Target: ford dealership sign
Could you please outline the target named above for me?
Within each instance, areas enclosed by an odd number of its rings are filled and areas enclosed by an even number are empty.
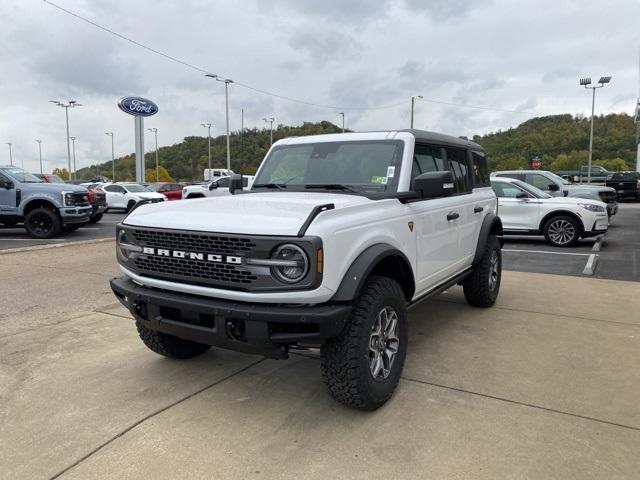
[[[156,104],[150,100],[139,97],[125,97],[118,103],[118,107],[124,112],[132,115],[146,117],[154,115],[158,112],[158,108]]]

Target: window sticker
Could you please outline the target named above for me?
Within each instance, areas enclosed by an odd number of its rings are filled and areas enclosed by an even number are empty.
[[[387,183],[387,177],[377,176],[372,176],[371,179],[371,183],[374,184],[379,184],[386,185]]]
[[[393,178],[395,173],[395,166],[388,166],[387,171],[387,178]]]

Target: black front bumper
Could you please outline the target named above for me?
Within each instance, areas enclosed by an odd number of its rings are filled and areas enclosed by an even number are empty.
[[[124,275],[110,280],[111,288],[118,299],[132,314],[135,318],[150,329],[169,334],[188,340],[241,352],[259,354],[272,358],[286,358],[287,346],[292,344],[319,345],[327,339],[339,335],[343,329],[351,309],[350,304],[329,304],[305,306],[286,306],[270,304],[255,304],[222,300],[145,287],[136,284]]]

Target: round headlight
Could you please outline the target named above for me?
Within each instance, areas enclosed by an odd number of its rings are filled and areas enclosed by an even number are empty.
[[[295,283],[303,279],[308,272],[309,268],[309,261],[307,256],[303,249],[296,245],[290,244],[284,244],[277,247],[273,252],[271,258],[275,262],[271,269],[273,275],[278,279],[286,283]]]

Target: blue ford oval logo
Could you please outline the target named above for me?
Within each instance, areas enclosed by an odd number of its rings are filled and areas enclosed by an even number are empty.
[[[150,100],[139,97],[124,97],[118,104],[119,108],[126,113],[133,115],[146,117],[154,115],[158,112],[158,106]]]

